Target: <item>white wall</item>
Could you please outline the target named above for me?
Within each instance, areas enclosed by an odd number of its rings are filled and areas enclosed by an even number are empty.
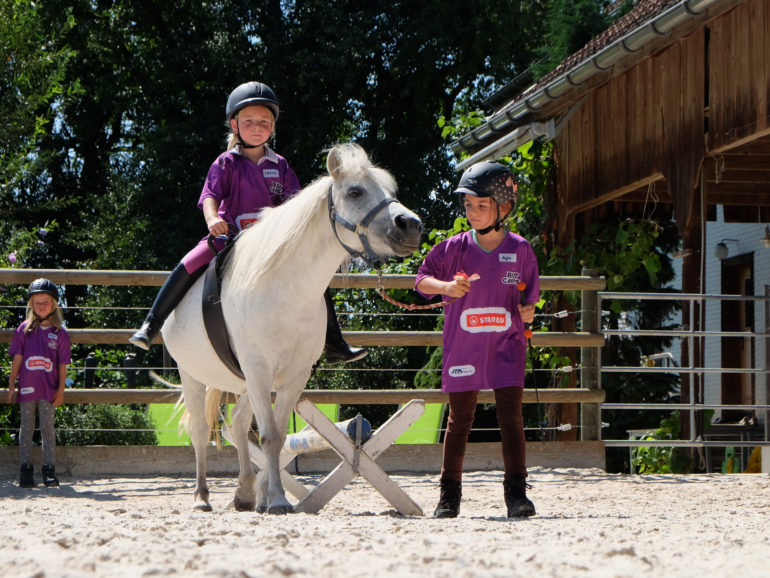
[[[765,224],[725,223],[722,207],[717,207],[717,221],[707,223],[705,248],[706,254],[705,289],[706,294],[721,294],[721,262],[716,258],[714,252],[717,244],[726,239],[733,239],[737,242],[726,242],[729,252],[727,259],[741,255],[753,254],[754,268],[754,294],[758,296],[770,294],[770,248],[766,248],[761,240],[765,232]],[[721,363],[721,339],[716,338],[706,338],[705,351],[705,367],[719,367]],[[721,402],[720,376],[716,374],[707,374],[705,380],[704,402],[717,404]],[[717,331],[721,330],[721,307],[717,301],[708,301],[706,313],[706,331]],[[754,352],[755,368],[768,369],[768,339],[761,337],[754,340]],[[755,333],[768,333],[766,316],[770,304],[757,301],[754,308],[755,316]],[[756,404],[768,404],[768,382],[767,375],[756,375],[755,382]],[[760,420],[764,423],[764,412],[759,412]]]

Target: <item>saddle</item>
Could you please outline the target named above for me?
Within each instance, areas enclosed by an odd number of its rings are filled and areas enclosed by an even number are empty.
[[[230,345],[221,303],[221,275],[232,248],[238,236],[228,241],[224,248],[216,254],[208,266],[205,274],[202,298],[202,314],[204,324],[209,341],[220,359],[233,374],[244,380],[244,376],[239,363]]]

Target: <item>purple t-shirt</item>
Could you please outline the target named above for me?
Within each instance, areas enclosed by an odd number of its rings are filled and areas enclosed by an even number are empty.
[[[257,165],[234,149],[222,153],[211,165],[197,206],[202,209],[204,199],[212,198],[219,202],[218,214],[224,220],[234,225],[240,230],[247,227],[257,220],[259,212],[262,208],[276,206],[281,204],[300,190],[299,180],[285,158],[266,147],[266,152]]]
[[[71,360],[70,339],[65,329],[52,327],[40,327],[29,335],[26,333],[27,321],[24,321],[16,330],[13,336],[9,351],[11,358],[18,354],[22,355],[22,364],[18,378],[18,402],[36,401],[44,399],[52,403],[55,395],[59,388],[59,364],[70,364]]]
[[[499,388],[512,386],[523,387],[526,364],[526,343],[523,323],[517,306],[523,302],[517,284],[522,281],[526,282],[525,301],[529,305],[539,300],[539,271],[537,261],[530,244],[521,236],[510,232],[493,252],[486,252],[476,243],[472,232],[465,232],[445,240],[431,250],[418,270],[416,283],[427,277],[449,282],[460,270],[469,275],[478,274],[480,278],[471,282],[471,289],[465,296],[444,307],[442,392],[455,392]],[[423,293],[428,299],[435,296]]]

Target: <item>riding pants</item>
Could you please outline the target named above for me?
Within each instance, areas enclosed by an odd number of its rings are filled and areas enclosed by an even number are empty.
[[[504,468],[504,479],[507,480],[518,477],[527,477],[526,463],[526,451],[522,412],[522,402],[523,388],[513,386],[494,390],[498,425],[501,433],[502,449]],[[461,481],[464,459],[468,438],[474,419],[478,391],[449,393],[449,413],[447,429],[444,440],[441,479]]]
[[[208,241],[208,237],[205,237],[191,250],[182,258],[182,262],[188,274],[192,275],[197,271],[208,265],[215,255],[209,246]],[[227,241],[217,238],[212,241],[217,251],[221,251],[224,247]]]

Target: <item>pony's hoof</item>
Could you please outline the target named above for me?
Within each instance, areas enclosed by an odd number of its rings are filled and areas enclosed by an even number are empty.
[[[197,502],[194,506],[194,510],[199,511],[206,512],[210,512],[213,510],[212,509],[211,505],[207,502]]]
[[[287,514],[294,513],[294,507],[290,504],[281,504],[277,505],[271,506],[267,509],[267,513],[273,515],[283,515]]]
[[[237,511],[255,511],[255,503],[250,501],[246,501],[235,497],[232,503],[232,507]]]

